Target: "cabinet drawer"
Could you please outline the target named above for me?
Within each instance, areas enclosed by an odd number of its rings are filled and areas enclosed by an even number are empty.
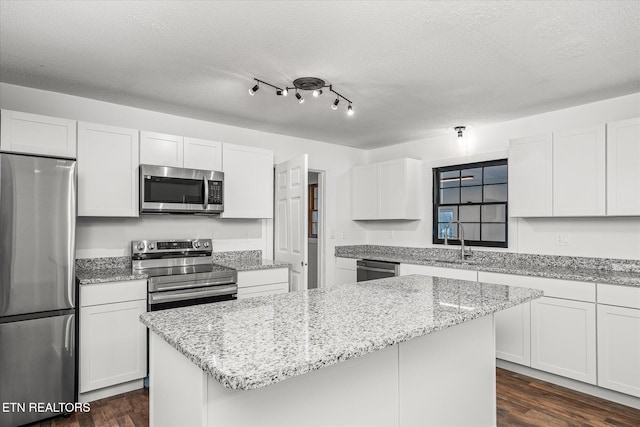
[[[478,274],[478,281],[483,282],[538,289],[543,291],[545,297],[550,297],[589,302],[596,302],[596,283],[565,280],[513,275],[480,271]]]
[[[601,284],[597,284],[598,293],[597,300],[599,304],[604,304],[624,307],[640,309],[640,287],[634,287],[613,285]]]
[[[242,271],[238,272],[238,277],[237,282],[238,288],[277,283],[288,282],[289,278],[289,272],[288,268],[277,268],[275,269],[269,269],[246,271]]]
[[[283,283],[271,284],[240,288],[237,293],[238,300],[240,299],[258,296],[273,295],[278,294],[287,293],[289,285],[287,281]]]
[[[454,279],[472,281],[477,281],[478,277],[478,272],[475,270],[466,270],[462,269],[438,267],[422,265],[408,264],[400,264],[400,275],[420,274],[424,275]]]
[[[147,280],[134,280],[132,281],[112,282],[100,284],[84,285],[80,287],[80,306],[83,307],[104,304],[114,303],[137,300],[147,300]]]
[[[357,260],[356,259],[348,258],[336,257],[336,266],[337,268],[346,269],[350,269],[355,271],[357,267],[357,263],[356,265]]]

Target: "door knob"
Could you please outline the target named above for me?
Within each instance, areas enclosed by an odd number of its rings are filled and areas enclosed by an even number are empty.
[[[301,266],[303,267],[309,265],[303,261],[301,261]]]

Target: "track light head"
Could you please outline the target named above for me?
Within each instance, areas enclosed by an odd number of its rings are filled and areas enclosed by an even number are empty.
[[[299,103],[304,103],[304,98],[297,92],[296,91],[296,95],[295,95],[298,100]]]
[[[467,130],[465,126],[456,126],[458,127],[454,127],[454,129],[457,133],[458,138],[463,138],[463,131]]]
[[[259,89],[259,84],[255,84],[249,91],[249,93],[252,97]]]
[[[322,94],[322,90],[320,89],[316,90],[313,91],[313,96],[316,97],[320,96]]]
[[[288,89],[285,87],[282,91],[282,96],[286,96],[284,97],[288,96]]]
[[[350,103],[347,109],[347,114],[348,116],[352,116],[354,113],[353,109],[351,104]]]
[[[337,110],[337,107],[340,101],[339,98],[336,98],[332,105],[331,104],[331,108],[334,110]]]

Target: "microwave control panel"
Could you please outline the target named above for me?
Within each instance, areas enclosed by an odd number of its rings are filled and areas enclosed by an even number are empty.
[[[209,186],[208,193],[208,204],[220,205],[223,204],[223,181],[208,181]]]

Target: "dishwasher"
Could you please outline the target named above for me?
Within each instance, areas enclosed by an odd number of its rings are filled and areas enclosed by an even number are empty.
[[[364,259],[357,261],[357,282],[398,276],[399,270],[399,263],[395,262],[390,262]]]

